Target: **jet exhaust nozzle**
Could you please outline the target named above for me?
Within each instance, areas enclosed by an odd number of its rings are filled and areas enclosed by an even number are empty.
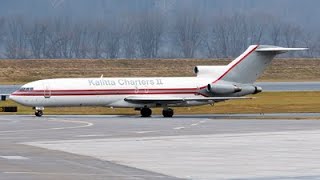
[[[258,86],[255,86],[255,90],[253,94],[256,94],[262,92],[262,88]]]
[[[242,89],[241,93],[244,95],[252,94],[256,94],[262,92],[262,88],[258,86],[250,85],[246,85],[248,86],[243,86]]]

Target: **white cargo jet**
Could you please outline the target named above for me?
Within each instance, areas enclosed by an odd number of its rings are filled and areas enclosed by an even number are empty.
[[[11,94],[9,98],[18,103],[28,106],[34,107],[36,116],[42,116],[44,107],[88,106],[97,106],[134,108],[141,111],[141,117],[150,117],[152,113],[151,107],[163,107],[163,117],[173,117],[174,111],[170,107],[192,106],[217,103],[225,100],[246,99],[245,95],[260,93],[262,89],[253,84],[277,54],[284,53],[288,51],[305,50],[307,48],[287,48],[265,45],[252,45],[242,54],[228,65],[222,66],[197,66],[193,69],[197,77],[157,77],[139,78],[135,77],[131,78],[74,78],[48,79],[35,81],[24,85],[18,90]]]

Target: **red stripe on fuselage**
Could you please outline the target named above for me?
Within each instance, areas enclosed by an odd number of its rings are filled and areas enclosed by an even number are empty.
[[[199,94],[197,90],[199,89],[197,88],[183,88],[179,89],[175,88],[177,89],[100,89],[78,90],[45,90],[23,91],[18,91],[12,94],[14,96],[44,96],[44,94],[52,96],[82,96],[89,95],[87,96],[98,95],[129,95],[140,94],[138,95],[144,94],[142,95],[155,94]]]
[[[24,93],[39,92],[43,93],[44,91],[57,92],[92,92],[119,92],[130,91],[128,92],[134,91],[138,91],[136,90],[143,91],[150,91],[148,92],[155,91],[194,91],[198,89],[199,88],[169,88],[167,89],[76,89],[70,90],[42,90],[24,91],[16,91],[15,94],[18,93]]]

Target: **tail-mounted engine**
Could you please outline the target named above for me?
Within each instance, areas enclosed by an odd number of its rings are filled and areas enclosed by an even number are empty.
[[[197,76],[198,77],[209,77],[213,79],[217,78],[223,74],[223,72],[225,72],[227,68],[227,66],[195,66],[193,72],[194,70],[194,72]]]
[[[215,94],[230,94],[239,92],[243,89],[235,85],[229,84],[208,84],[207,87],[207,91]]]

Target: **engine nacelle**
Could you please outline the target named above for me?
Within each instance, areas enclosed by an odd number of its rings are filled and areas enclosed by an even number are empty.
[[[213,78],[218,78],[220,76],[227,70],[227,66],[195,66],[193,72],[194,70],[194,72],[197,76],[198,77],[209,77],[215,79]]]
[[[239,87],[231,84],[208,84],[207,87],[207,91],[211,93],[218,94],[230,94],[239,92],[243,89]]]

